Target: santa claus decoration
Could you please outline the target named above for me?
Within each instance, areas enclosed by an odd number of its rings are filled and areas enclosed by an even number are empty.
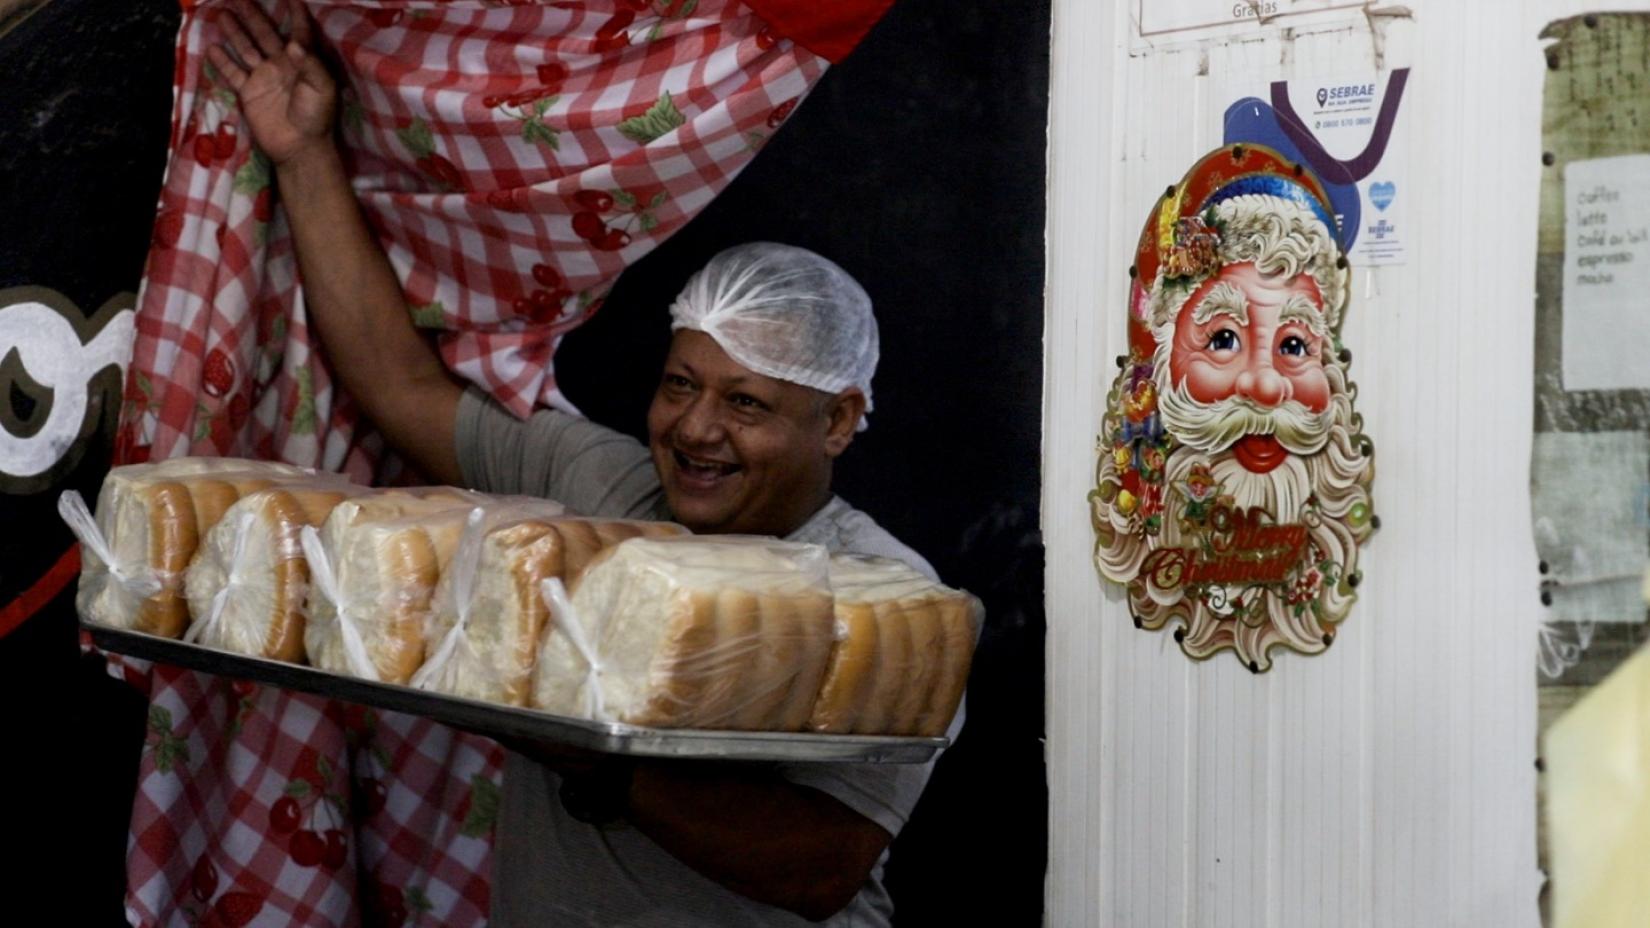
[[[1127,354],[1109,394],[1098,445],[1095,488],[1089,494],[1096,566],[1105,578],[1126,585],[1136,625],[1153,631],[1175,622],[1175,637],[1187,655],[1200,660],[1227,648],[1256,673],[1270,669],[1274,647],[1315,654],[1328,648],[1356,598],[1359,548],[1379,525],[1372,505],[1373,445],[1354,406],[1357,389],[1347,376],[1352,356],[1341,341],[1351,274],[1327,194],[1312,173],[1265,147],[1234,144],[1207,155],[1157,200],[1143,230],[1131,272]]]

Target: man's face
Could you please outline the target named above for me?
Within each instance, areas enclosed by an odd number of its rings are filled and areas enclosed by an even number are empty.
[[[787,535],[828,499],[832,460],[847,444],[833,436],[826,393],[752,372],[730,358],[709,335],[684,329],[675,334],[648,417],[651,453],[674,518],[695,532]]]
[[[1184,381],[1189,396],[1198,402],[1211,403],[1238,396],[1264,408],[1273,408],[1290,399],[1300,403],[1313,412],[1322,412],[1329,402],[1330,388],[1323,369],[1324,332],[1321,297],[1312,277],[1302,274],[1289,279],[1261,274],[1251,262],[1226,266],[1188,299],[1176,321],[1170,368],[1174,384]]]

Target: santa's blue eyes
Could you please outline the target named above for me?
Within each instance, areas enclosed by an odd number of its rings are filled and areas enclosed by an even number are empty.
[[[1228,328],[1223,328],[1211,334],[1207,350],[1218,352],[1238,350],[1241,343],[1237,333]],[[1284,338],[1278,345],[1278,354],[1296,357],[1304,357],[1310,355],[1310,347],[1304,339],[1298,336],[1291,335]]]
[[[1213,351],[1235,351],[1239,346],[1239,340],[1235,332],[1230,329],[1222,329],[1215,332],[1210,338],[1209,349]]]

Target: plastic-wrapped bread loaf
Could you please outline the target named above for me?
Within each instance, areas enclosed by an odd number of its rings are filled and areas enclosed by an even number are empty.
[[[186,572],[185,591],[192,619],[184,639],[227,651],[292,662],[304,661],[303,608],[311,577],[300,543],[301,527],[322,525],[335,506],[366,489],[320,480],[309,483],[286,484],[242,496],[206,535]]]
[[[966,682],[983,613],[977,598],[934,582],[901,562],[872,557],[833,555],[829,570],[835,605],[837,639],[820,692],[806,727],[817,732],[936,737],[944,734],[959,704]]]
[[[434,590],[459,541],[467,517],[472,509],[503,505],[526,508],[547,518],[562,514],[564,507],[548,500],[502,499],[445,487],[377,491],[348,499],[335,507],[318,532],[312,528],[300,531],[312,581],[306,601],[304,643],[309,662],[320,668],[393,683],[406,683],[424,660],[424,631]]]
[[[178,458],[155,463],[116,467],[107,474],[98,498],[95,523],[89,524],[78,496],[64,495],[59,508],[83,542],[83,568],[75,605],[88,621],[170,637],[181,635],[189,616],[182,591],[184,572],[200,540],[240,496],[284,481],[314,479],[308,471],[278,463],[229,458]]]
[[[550,580],[552,617],[534,672],[532,705],[558,714],[655,727],[801,731],[814,703],[834,636],[824,548],[763,538],[686,536],[626,541],[597,556],[567,596]]]
[[[436,592],[425,644],[429,657],[413,680],[413,685],[469,698],[520,706],[527,705],[532,670],[548,615],[539,584],[550,576],[572,585],[592,558],[605,549],[634,537],[660,537],[684,534],[687,530],[674,523],[606,520],[571,517],[546,520],[523,520],[504,519],[488,529],[474,519]]]

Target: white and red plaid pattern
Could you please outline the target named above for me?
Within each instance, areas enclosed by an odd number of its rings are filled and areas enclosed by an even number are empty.
[[[134,809],[128,865],[128,914],[135,924],[247,924],[253,916],[270,925],[398,924],[420,914],[428,924],[477,925],[487,920],[492,823],[503,751],[496,744],[418,719],[156,665],[149,681],[153,689],[144,759],[145,789]],[[169,805],[154,803],[156,780],[168,783]]]
[[[446,364],[520,415],[538,404],[564,405],[549,362],[562,336],[594,313],[617,275],[695,215],[736,175],[824,72],[826,61],[780,37],[734,0],[560,3],[538,6],[483,2],[307,2],[322,35],[343,68],[342,139],[359,199],[404,285],[413,323],[436,330]],[[356,708],[137,661],[115,660],[111,669],[149,692],[151,705],[128,859],[127,915],[136,925],[398,925],[409,919],[452,927],[486,923],[492,832],[503,755],[497,745],[417,718]],[[290,236],[265,160],[252,149],[231,93],[204,68],[204,50],[218,38],[206,4],[185,0],[175,77],[174,142],[138,310],[138,334],[117,446],[122,462],[194,454],[237,454],[347,471],[363,482],[392,476],[380,438],[357,423],[350,399],[337,393],[307,328]]]
[[[549,363],[561,337],[591,316],[618,274],[695,216],[740,170],[828,67],[822,59],[770,33],[743,5],[725,0],[509,5],[482,2],[312,3],[316,24],[343,66],[341,133],[357,194],[404,287],[414,323],[436,330],[446,364],[521,416],[538,404],[564,406]],[[337,394],[308,333],[289,232],[267,162],[251,146],[229,88],[214,80],[202,52],[218,35],[206,2],[185,11],[176,70],[175,137],[139,307],[136,346],[121,443],[126,455],[169,457],[187,453],[255,455],[371,477],[381,445],[358,433],[352,404]]]

